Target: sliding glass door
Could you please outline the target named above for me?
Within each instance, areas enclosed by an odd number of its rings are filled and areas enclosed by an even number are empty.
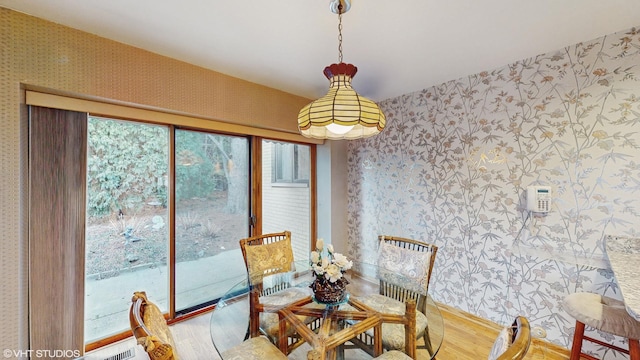
[[[231,285],[226,282],[237,280],[246,271],[237,241],[249,235],[249,138],[177,129],[167,126],[95,117],[88,117],[87,220],[85,266],[85,342],[91,342],[127,330],[131,295],[136,291],[144,291],[164,311],[169,311],[171,265],[175,267],[175,312],[180,313],[214,302]],[[169,155],[173,143],[174,160],[173,172]],[[171,264],[170,251],[173,243],[175,263]],[[170,238],[173,210],[174,240]],[[175,176],[174,187],[169,186],[172,172]],[[175,204],[171,203],[171,191],[175,191]]]
[[[168,219],[168,200],[169,128],[163,126],[94,117],[88,118],[86,240],[85,250],[85,343],[120,332],[129,327],[128,311],[134,291],[145,291],[164,312],[168,308],[168,246],[169,242]]]
[[[246,273],[238,240],[252,235],[252,228],[263,233],[291,231],[295,257],[299,260],[307,259],[310,249],[312,229],[312,146],[272,140],[256,140],[249,137],[178,128],[173,126],[89,116],[87,136],[87,193],[85,267],[85,344],[126,332],[129,326],[128,313],[134,291],[144,291],[163,311],[172,314],[184,314],[213,303]],[[261,161],[252,162],[252,151]],[[261,190],[252,194],[252,185]],[[254,224],[249,223],[255,210]]]
[[[175,287],[176,311],[180,312],[216,300],[231,286],[227,281],[235,281],[246,273],[238,240],[249,236],[249,143],[247,138],[185,130],[175,130],[175,145],[176,173],[175,180],[176,198],[175,211],[176,224],[175,231],[176,275]]]

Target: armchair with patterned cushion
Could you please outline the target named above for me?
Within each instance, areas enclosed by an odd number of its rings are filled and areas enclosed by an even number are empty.
[[[250,314],[248,336],[253,337],[260,335],[265,335],[273,342],[277,344],[280,320],[277,313],[265,312],[261,310],[265,305],[270,306],[284,305],[304,298],[308,296],[308,292],[302,289],[291,286],[292,281],[291,276],[295,268],[290,231],[285,232],[265,234],[239,240],[247,271],[250,287]],[[286,330],[289,336],[287,352],[291,351],[304,342],[296,333],[293,328],[287,325]],[[301,320],[306,323],[314,322],[315,318],[301,316]],[[311,304],[308,306],[315,306],[318,304]]]
[[[162,313],[156,305],[148,301],[146,294],[143,290],[142,292],[135,292],[132,298],[132,304],[129,313],[130,326],[138,344],[142,346],[149,356],[151,360],[167,360],[178,359],[175,347],[175,343],[170,330]]]
[[[173,360],[178,358],[174,340],[171,332],[162,313],[157,306],[148,300],[145,291],[135,292],[132,298],[132,304],[129,313],[130,325],[134,336],[137,340],[138,344],[142,346],[151,360]],[[230,349],[223,354],[224,359],[262,360],[267,359],[286,360],[288,358],[275,346],[264,337],[260,336],[246,340]]]
[[[416,301],[416,338],[424,338],[424,347],[433,356],[433,351],[429,337],[426,313],[427,309],[427,292],[438,246],[411,239],[392,236],[379,235],[378,265],[380,282],[380,289],[379,294],[368,295],[359,299],[364,303],[375,310],[385,313],[404,314],[405,302],[410,299]],[[383,323],[382,328],[382,342],[384,350],[405,350],[405,337],[404,328],[401,324]],[[366,350],[371,341],[372,333],[368,332],[354,342]]]

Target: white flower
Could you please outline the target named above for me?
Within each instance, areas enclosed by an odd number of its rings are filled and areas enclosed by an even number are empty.
[[[325,271],[325,269],[321,266],[317,265],[313,265],[312,267],[314,272],[318,275],[323,275]]]
[[[335,264],[330,264],[326,269],[324,276],[329,279],[329,281],[333,283],[337,281],[338,279],[342,277],[342,272],[340,268]]]
[[[334,253],[334,249],[332,244],[328,244],[327,247],[328,252],[329,254],[333,254]]]
[[[310,253],[310,267],[316,277],[328,279],[332,283],[343,277],[343,273],[351,268],[354,264],[347,257],[339,253],[334,253],[334,248],[331,243],[326,245],[326,251],[323,239],[319,238],[316,242],[316,249]]]
[[[335,253],[334,256],[334,263],[340,268],[344,271],[349,270],[353,265],[352,261],[348,260],[349,259],[345,256],[339,253]]]

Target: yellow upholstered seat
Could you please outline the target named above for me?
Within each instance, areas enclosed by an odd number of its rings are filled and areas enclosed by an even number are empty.
[[[259,336],[247,339],[241,344],[230,349],[221,354],[223,359],[261,360],[268,359],[285,360],[288,358],[282,352],[263,336]]]

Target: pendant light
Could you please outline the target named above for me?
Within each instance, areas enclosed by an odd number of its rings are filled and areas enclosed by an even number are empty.
[[[330,83],[329,91],[326,95],[308,104],[298,114],[298,125],[300,132],[303,136],[312,138],[336,140],[341,139],[356,139],[369,137],[377,134],[382,131],[386,123],[385,116],[376,103],[358,94],[351,86],[351,81],[357,71],[356,66],[342,62],[342,14],[348,11],[351,5],[349,0],[332,0],[330,7],[331,11],[338,14],[339,24],[338,28],[339,34],[339,62],[327,66],[324,70],[324,74]]]

